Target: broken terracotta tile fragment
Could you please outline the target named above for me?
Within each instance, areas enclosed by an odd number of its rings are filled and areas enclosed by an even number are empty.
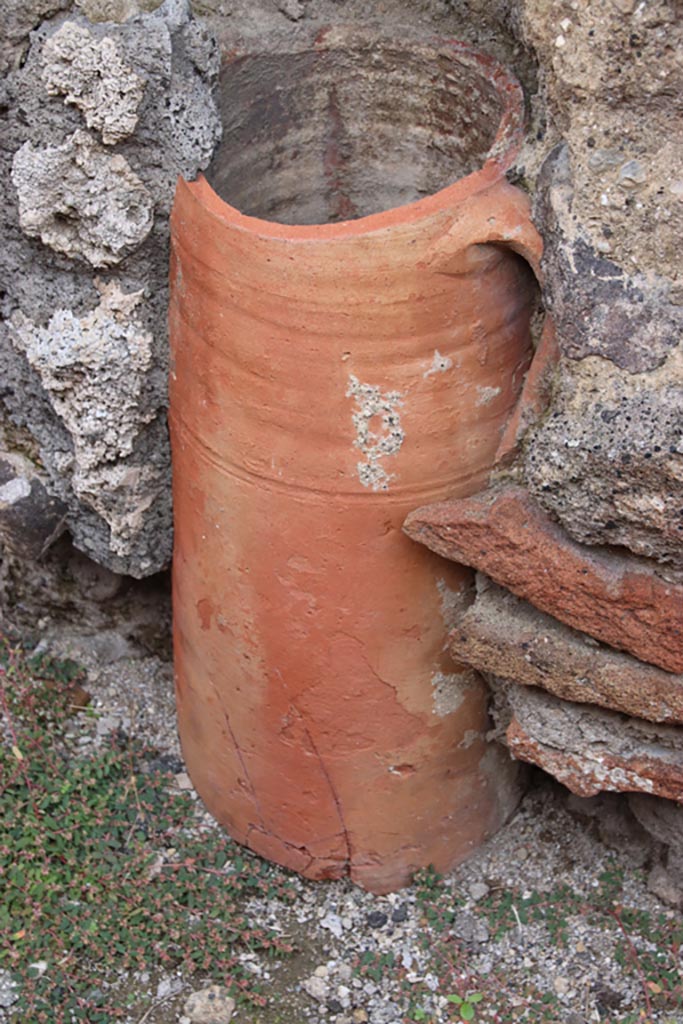
[[[597,705],[655,722],[683,723],[683,675],[672,674],[598,642],[585,634],[567,626],[480,575],[478,580],[476,601],[461,616],[450,636],[450,649],[454,657],[481,672],[495,675],[522,685],[538,687],[564,699]]]
[[[599,548],[589,548],[574,541],[539,508],[522,486],[505,484],[470,497],[441,502],[418,509],[406,518],[404,531],[439,554],[458,563],[473,566],[546,613],[614,647],[673,673],[683,672],[683,585],[666,581],[640,559]]]

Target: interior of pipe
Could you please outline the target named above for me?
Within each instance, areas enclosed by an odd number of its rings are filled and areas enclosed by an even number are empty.
[[[402,48],[393,44],[253,56],[238,58],[224,67],[218,99],[223,123],[223,139],[206,175],[221,198],[244,214],[289,225],[307,225],[350,220],[400,206],[433,193],[482,166],[496,136],[502,113],[502,101],[493,83],[467,60],[440,50]]]

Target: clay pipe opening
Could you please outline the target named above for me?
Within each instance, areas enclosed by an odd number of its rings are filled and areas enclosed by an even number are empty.
[[[206,176],[219,196],[242,213],[287,225],[306,225],[351,220],[397,207],[433,194],[494,160],[503,172],[512,160],[522,123],[521,87],[496,62],[460,43],[366,42],[339,41],[322,43],[301,52],[243,56],[228,62],[222,72],[219,101],[223,123],[223,139]]]

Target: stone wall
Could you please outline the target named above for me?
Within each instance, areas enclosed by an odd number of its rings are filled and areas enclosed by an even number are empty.
[[[10,453],[0,462],[9,543],[22,547],[21,505],[33,526],[33,543],[41,547],[67,528],[77,548],[109,570],[142,578],[169,565],[172,535],[166,421],[168,218],[178,174],[191,177],[208,164],[221,130],[211,92],[220,61],[215,40],[182,4],[168,0],[157,11],[133,14],[122,24],[93,22],[76,10],[60,13],[34,27],[27,42],[6,54],[6,110],[0,166],[4,196],[0,264],[6,284],[0,344],[0,386]]]
[[[683,218],[682,26],[673,3],[637,4],[620,0],[611,4],[522,3],[516,12],[515,26],[538,57],[540,86],[553,144],[533,179],[535,220],[544,237],[543,298],[549,320],[518,409],[502,441],[491,489],[475,497],[416,511],[405,526],[409,534],[443,555],[479,569],[476,591],[451,636],[452,656],[482,672],[491,683],[496,729],[513,756],[543,768],[583,799],[611,792],[629,792],[633,814],[664,846],[669,879],[662,882],[662,862],[653,869],[653,883],[671,902],[683,902],[683,875],[678,851],[683,835],[683,441],[683,378],[680,349],[683,320],[678,244]]]
[[[60,593],[44,581],[63,571],[64,538],[105,590],[111,573],[145,578],[168,566],[171,549],[169,460],[165,421],[168,216],[177,174],[192,177],[208,164],[221,132],[213,97],[221,52],[272,51],[327,24],[357,23],[383,34],[460,36],[488,50],[514,68],[527,90],[531,128],[513,177],[534,196],[535,221],[544,237],[543,300],[549,319],[518,410],[502,442],[494,490],[475,499],[417,513],[408,528],[414,537],[481,571],[477,591],[452,636],[453,655],[489,676],[494,692],[497,727],[515,756],[541,766],[583,797],[612,790],[629,792],[636,818],[666,845],[683,836],[683,620],[683,368],[679,345],[683,323],[683,281],[678,250],[683,229],[683,27],[676,1],[580,0],[384,0],[370,9],[358,0],[199,0],[193,14],[175,0],[144,10],[133,0],[10,0],[0,64],[5,73],[0,171],[4,185],[2,272],[0,515],[6,562],[15,565],[6,601],[20,601],[24,579],[39,574],[31,595]],[[668,855],[683,885],[683,865]]]

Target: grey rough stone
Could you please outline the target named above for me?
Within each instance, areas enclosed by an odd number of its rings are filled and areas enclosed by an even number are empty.
[[[662,364],[672,349],[677,346],[683,334],[683,309],[670,300],[671,281],[652,273],[629,275],[620,265],[598,253],[573,212],[574,196],[570,155],[568,146],[560,145],[548,156],[541,170],[535,202],[535,220],[542,227],[544,239],[544,297],[547,309],[552,313],[562,354],[574,361],[595,354],[634,374],[653,369]]]
[[[4,74],[19,65],[27,46],[29,33],[39,25],[41,21],[70,6],[71,0],[4,0],[2,11],[2,33],[0,33],[0,75]]]
[[[124,582],[124,577],[100,565],[77,550],[69,560],[68,568],[82,596],[88,601],[99,603],[108,602],[120,592]]]
[[[683,804],[666,800],[653,796],[638,793],[629,796],[629,805],[633,813],[645,830],[660,842],[675,851],[683,851]],[[678,880],[683,884],[683,872]],[[680,798],[683,802],[683,793]]]
[[[187,1000],[184,1006],[184,1014],[195,1024],[229,1024],[235,1009],[235,1001],[228,995],[228,990],[217,984],[213,984],[192,994]]]
[[[676,908],[683,907],[683,890],[675,882],[663,864],[655,864],[648,875],[647,882],[647,888],[663,902]]]
[[[99,39],[83,26],[68,21],[53,35],[46,40],[42,51],[43,79],[50,94],[63,94],[66,102],[74,105],[82,111],[88,127],[99,132],[103,143],[107,145],[114,144],[129,136],[135,129],[138,119],[137,112],[144,93],[144,80],[123,61],[119,47],[113,38],[108,36]]]
[[[483,944],[489,941],[490,935],[487,924],[479,917],[466,911],[459,911],[456,915],[453,924],[453,932],[457,938],[468,944],[475,945]]]
[[[57,633],[44,635],[35,648],[35,655],[47,653],[57,656],[74,660],[88,669],[89,680],[95,677],[98,672],[115,672],[114,666],[121,661],[132,662],[142,657],[141,650],[130,639],[124,630],[102,626],[93,633],[91,626],[81,626],[77,628],[62,628]]]
[[[557,518],[575,539],[586,544],[622,545],[638,555],[683,568],[683,442],[680,435],[683,418],[683,348],[674,348],[661,365],[647,373],[625,373],[604,358],[586,358],[579,362],[563,361],[558,371],[551,410],[527,438],[524,462],[524,476],[527,486],[543,508]]]
[[[159,500],[164,487],[158,466],[132,458],[140,433],[159,416],[160,406],[149,401],[146,378],[153,358],[151,334],[136,320],[135,310],[142,300],[142,292],[124,294],[115,280],[101,286],[100,306],[79,318],[67,310],[57,310],[45,327],[35,325],[19,311],[12,317],[10,339],[36,374],[68,441],[66,448],[44,450],[44,463],[54,478],[69,478],[74,499],[92,508],[109,526],[109,549],[122,560],[130,556],[145,512]],[[164,562],[168,555],[167,540],[162,549]],[[75,537],[80,536],[77,522],[72,527]],[[84,549],[88,551],[87,537],[82,538]],[[159,568],[159,553],[154,558]]]
[[[306,10],[301,0],[277,0],[277,8],[291,21],[298,21],[305,17]]]
[[[136,0],[74,0],[74,7],[93,23],[105,22],[122,23],[143,12],[153,10],[160,6],[162,0],[144,0],[140,2]]]
[[[487,897],[490,892],[490,888],[486,883],[476,881],[471,883],[468,890],[471,897],[475,902],[477,902]]]
[[[175,976],[161,978],[157,985],[155,997],[158,1000],[165,1000],[181,991],[183,987],[183,980]]]
[[[652,854],[652,839],[630,810],[628,802],[629,796],[619,793],[604,792],[592,797],[580,797],[570,793],[567,800],[567,806],[570,812],[594,820],[601,840],[608,847],[626,854],[631,862],[639,866],[643,866]]]
[[[0,539],[14,555],[28,559],[37,559],[43,554],[45,549],[65,528],[67,507],[49,494],[44,475],[40,473],[30,460],[18,453],[0,452]]]
[[[672,845],[668,850],[666,866],[670,876],[678,887],[683,891],[683,846],[679,845]],[[680,808],[680,804],[675,805]]]
[[[82,258],[98,269],[115,265],[142,243],[152,229],[154,202],[151,194],[121,154],[111,155],[105,152],[87,132],[79,129],[60,146],[36,148],[28,141],[14,154],[12,180],[18,194],[20,226],[29,237],[39,237],[45,245],[72,258]]]
[[[320,1003],[325,1003],[329,995],[329,987],[325,978],[314,975],[302,981],[302,988],[310,997],[316,1000]]]
[[[674,902],[677,898],[683,906],[683,792],[679,801],[662,800],[639,793],[629,796],[629,805],[635,816],[650,836],[662,845],[665,853],[664,862],[659,865],[661,869],[654,874],[654,881],[657,886],[653,891],[662,898],[667,898],[656,889],[666,889],[671,897],[667,902]]]
[[[0,214],[5,243],[0,251],[0,273],[9,283],[0,301],[0,399],[11,422],[27,430],[36,442],[50,495],[67,505],[67,527],[79,549],[112,571],[142,577],[167,566],[171,554],[170,461],[165,417],[167,368],[168,220],[178,174],[191,179],[208,164],[221,128],[212,93],[220,58],[211,34],[192,18],[185,2],[167,2],[156,10],[138,13],[148,0],[118,14],[130,20],[92,23],[80,15],[58,16],[35,29],[24,61],[5,80],[8,113],[0,156],[0,181],[7,199]],[[123,82],[123,68],[129,69],[131,81],[145,84],[138,104],[135,88],[119,106],[107,102],[113,74]],[[103,309],[101,290],[116,286],[123,296],[137,296],[134,314]],[[119,58],[102,69],[101,81],[88,77],[94,53],[115,53]],[[52,82],[70,88],[81,108],[48,91],[44,74]],[[79,64],[72,44],[81,38],[89,60]],[[86,127],[86,118],[110,140],[106,147]],[[103,268],[97,285],[90,262]],[[52,374],[49,364],[56,354],[60,365]],[[12,178],[12,165],[21,194],[21,205]],[[69,365],[72,340],[79,349]],[[97,359],[98,345],[110,358]],[[122,138],[136,117],[134,131]],[[115,361],[124,358],[118,374]]]

